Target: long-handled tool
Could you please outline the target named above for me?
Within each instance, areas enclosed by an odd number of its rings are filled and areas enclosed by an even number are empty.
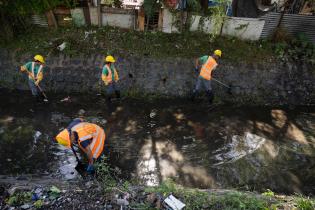
[[[72,145],[71,144],[71,149],[79,165],[80,163],[81,165],[81,162],[77,155],[77,154]]]
[[[71,144],[71,149],[77,161],[77,164],[75,168],[80,174],[83,174],[85,171],[85,167],[83,163],[82,163],[78,157],[78,156],[72,145]]]
[[[42,89],[38,84],[37,86],[38,88],[44,97],[45,98],[44,101],[47,102],[48,102],[48,99],[46,95]]]
[[[212,78],[212,80],[220,84],[228,89],[227,91],[229,95],[230,93],[232,96],[232,86],[230,85],[228,85],[214,78]]]

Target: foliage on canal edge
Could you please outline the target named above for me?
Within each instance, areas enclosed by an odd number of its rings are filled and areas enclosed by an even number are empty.
[[[153,187],[148,187],[144,188],[144,194],[154,194],[159,195],[156,197],[164,198],[172,194],[186,204],[186,209],[212,209],[216,210],[223,209],[254,209],[275,210],[284,207],[286,204],[301,210],[311,210],[315,208],[315,200],[312,198],[305,197],[301,195],[291,196],[280,196],[270,190],[268,190],[261,194],[253,192],[243,192],[235,190],[203,190],[184,187],[175,183],[173,180],[169,179],[162,182],[159,186]],[[120,172],[115,169],[113,169],[106,163],[106,159],[103,159],[97,166],[98,179],[102,186],[105,194],[111,193],[111,191],[116,191],[133,194],[131,186],[137,182],[131,184],[131,183],[122,179],[118,178]],[[147,202],[142,203],[130,203],[131,206],[139,208],[150,208],[151,204]]]

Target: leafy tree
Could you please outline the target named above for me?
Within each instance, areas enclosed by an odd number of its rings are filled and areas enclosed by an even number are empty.
[[[64,4],[68,4],[71,0],[0,0],[0,27],[2,27],[4,33],[0,35],[3,40],[8,41],[12,39],[14,35],[24,31],[28,28],[28,17],[32,14],[42,14],[47,11],[59,5]]]

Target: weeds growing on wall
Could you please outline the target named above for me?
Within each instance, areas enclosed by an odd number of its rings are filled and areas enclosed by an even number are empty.
[[[315,47],[313,43],[309,40],[305,34],[301,33],[294,37],[290,36],[286,31],[280,28],[275,33],[273,37],[274,45],[274,50],[277,56],[281,61],[286,62],[292,60],[296,62],[305,63],[315,64]]]
[[[273,53],[269,42],[260,42],[243,41],[233,37],[217,37],[211,42],[208,35],[200,32],[188,32],[181,34],[168,34],[160,32],[148,32],[128,31],[111,27],[95,28],[58,28],[57,30],[41,29],[34,27],[27,30],[25,35],[20,36],[13,42],[0,43],[0,47],[5,48],[16,54],[17,58],[21,55],[27,54],[32,55],[40,53],[40,54],[54,56],[54,55],[63,54],[71,56],[98,54],[112,54],[117,57],[123,57],[134,56],[171,59],[179,57],[184,58],[193,59],[202,55],[210,55],[215,48],[220,48],[224,52],[223,59],[231,62],[254,63],[264,62],[273,58]],[[57,50],[57,46],[64,42],[68,43],[63,51]],[[88,32],[95,32],[87,35]]]
[[[210,33],[211,40],[214,40],[214,38],[221,35],[221,31],[224,21],[225,16],[226,18],[226,3],[229,1],[227,0],[218,0],[218,5],[210,8],[211,20],[213,23],[213,27],[211,35]]]

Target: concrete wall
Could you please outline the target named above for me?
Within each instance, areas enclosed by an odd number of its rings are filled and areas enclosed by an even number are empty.
[[[98,17],[98,8],[96,7],[89,7],[90,15],[91,25],[98,26],[98,20],[99,22]]]
[[[260,38],[265,22],[264,20],[253,18],[229,17],[225,19],[224,24],[222,30],[222,34],[237,37],[241,39],[248,40],[257,40]],[[208,33],[212,33],[213,27],[213,22],[211,21],[211,17],[204,17],[196,15],[191,16],[191,22],[190,31],[195,31],[199,30]],[[163,14],[163,32],[170,33],[177,33],[178,31],[174,23],[176,21],[176,17],[170,13],[167,9],[164,9]]]
[[[213,82],[213,89],[215,90],[217,98],[228,100],[239,103],[272,104],[315,104],[315,75],[314,66],[302,65],[298,65],[287,63],[268,62],[261,64],[254,64],[232,63],[223,61],[214,73],[214,77],[228,84],[233,85],[233,97],[227,94],[224,88]],[[171,96],[188,96],[193,89],[197,76],[193,70],[193,60],[183,59],[156,59],[145,57],[117,57],[117,68],[119,72],[121,80],[120,85],[124,92],[136,91],[142,94],[146,93],[151,94],[159,94]],[[46,91],[67,92],[88,92],[92,94],[99,91],[98,84],[104,85],[100,80],[101,68],[103,64],[103,55],[98,55],[84,56],[73,58],[61,55],[60,56],[47,58],[47,67],[42,84]],[[25,55],[18,59],[11,53],[0,49],[0,86],[8,88],[28,89],[26,76],[21,74],[18,69],[20,65],[32,59],[32,56]]]
[[[230,17],[225,20],[222,30],[222,34],[237,37],[241,39],[250,40],[257,40],[260,38],[265,22],[264,20],[253,18],[246,18]],[[102,21],[103,25],[108,25],[123,28],[133,29],[135,22],[135,14],[133,10],[128,10],[112,8],[102,8]],[[211,33],[213,29],[213,23],[210,17],[195,16],[193,15],[191,19],[191,25],[190,30],[195,31],[200,30],[206,33]],[[162,14],[163,14],[162,32],[167,33],[180,33],[175,23],[178,18],[179,14],[172,14],[168,9],[164,9]]]
[[[102,22],[103,26],[107,26],[108,25],[110,26],[123,28],[130,29],[134,29],[135,23],[135,14],[134,10],[127,10],[115,8],[102,8]]]
[[[192,16],[191,20],[191,24],[190,31],[195,31],[199,30],[204,32],[205,33],[211,33],[214,25],[210,18],[205,18],[201,16]]]
[[[223,25],[222,34],[225,35],[233,36],[241,39],[248,40],[259,40],[261,34],[265,23],[265,21],[263,20],[258,19],[254,18],[248,18],[230,17],[225,20]]]
[[[162,32],[167,33],[178,33],[179,31],[175,26],[174,22],[176,19],[168,9],[164,9],[162,15],[163,13],[163,21],[162,28]]]

